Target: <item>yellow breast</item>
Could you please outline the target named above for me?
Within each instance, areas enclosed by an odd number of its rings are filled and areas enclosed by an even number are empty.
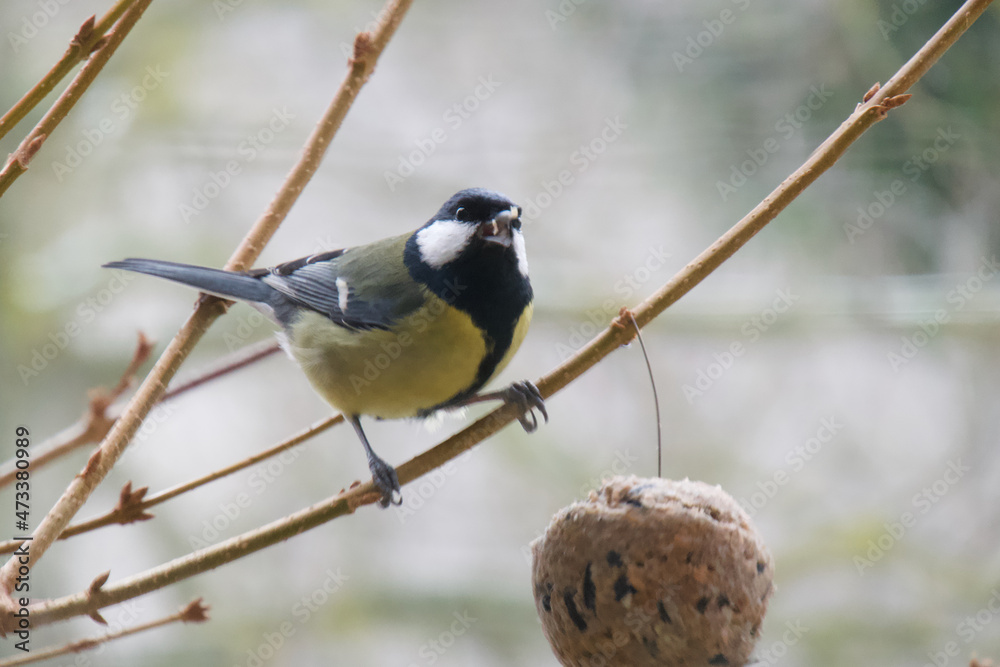
[[[361,414],[390,419],[412,417],[451,398],[474,383],[481,361],[487,352],[486,341],[468,315],[448,305],[437,296],[429,295],[426,304],[389,330],[352,331],[334,324],[319,313],[305,311],[291,328],[288,347],[319,394],[336,408],[348,414]],[[515,344],[503,360],[504,365],[526,333],[527,323],[523,317],[515,337]]]

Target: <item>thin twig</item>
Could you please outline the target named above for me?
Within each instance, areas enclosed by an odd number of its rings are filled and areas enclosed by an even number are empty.
[[[200,371],[192,377],[174,386],[169,387],[160,401],[166,401],[208,382],[233,372],[267,357],[281,349],[277,340],[272,338],[247,346],[241,350],[220,360],[217,365]]]
[[[179,558],[96,591],[85,591],[28,607],[34,627],[78,615],[86,615],[94,611],[147,593],[220,566],[323,524],[339,516],[351,513],[354,509],[347,498],[357,493],[342,493],[337,496],[261,527]],[[369,489],[366,502],[375,502],[381,496]],[[359,486],[351,490],[356,492]]]
[[[129,384],[109,397],[103,389],[91,389],[88,410],[78,422],[33,447],[32,469],[37,471],[41,467],[85,445],[100,442],[112,428],[121,411],[119,405],[112,414],[108,414],[108,409],[134,381],[134,375],[139,366],[147,359],[152,348],[145,350],[142,362],[135,355],[129,367],[135,369],[124,374],[119,382],[120,388],[125,378],[129,378]],[[160,402],[165,402],[201,385],[224,376],[269,356],[280,349],[277,341],[272,339],[249,345],[235,353],[223,358],[215,365],[197,372],[191,377],[172,387],[161,397]],[[16,459],[11,458],[0,466],[0,489],[14,479]]]
[[[28,169],[28,164],[41,147],[45,140],[76,104],[145,11],[152,0],[134,0],[123,14],[109,35],[94,40],[93,34],[96,28],[92,18],[85,23],[71,45],[70,52],[75,48],[72,44],[80,44],[80,53],[89,59],[63,93],[10,157],[0,174],[0,197],[18,177]],[[89,45],[84,52],[83,44]]]
[[[119,0],[99,21],[93,17],[89,18],[70,42],[69,46],[57,64],[0,119],[0,140],[53,90],[58,83],[80,62],[87,58],[107,32],[136,0]]]
[[[40,467],[84,445],[100,441],[111,427],[115,419],[107,414],[109,406],[120,397],[135,382],[135,376],[139,369],[148,359],[153,346],[146,338],[143,333],[139,331],[137,344],[130,363],[119,379],[118,384],[111,391],[100,388],[90,390],[88,408],[82,419],[75,425],[33,447],[31,466],[33,471],[37,471]],[[15,465],[16,459],[10,459],[0,469],[0,489],[14,481],[17,470]]]
[[[814,153],[794,174],[787,179],[748,215],[632,312],[640,326],[644,326],[704,278],[772,219],[824,171],[829,168],[860,135],[884,115],[883,101],[901,94],[941,56],[988,6],[992,0],[969,0],[959,10],[889,82],[882,90],[854,112]],[[97,594],[79,593],[40,603],[29,608],[35,626],[83,614],[148,593],[242,557],[341,516],[352,513],[360,506],[376,502],[382,494],[368,481],[286,517],[102,588]],[[396,468],[400,484],[406,484],[449,461],[511,422],[519,415],[517,405],[505,404],[434,447]],[[536,383],[543,397],[550,397],[630,339],[634,333],[622,327],[609,326],[569,359]]]
[[[118,639],[174,623],[195,623],[207,621],[209,607],[203,604],[202,598],[198,598],[187,605],[176,613],[160,619],[117,631],[107,633],[101,636],[72,642],[60,647],[43,648],[22,656],[0,660],[0,667],[12,667],[34,663],[51,658],[94,649],[102,644]]]
[[[338,414],[318,422],[289,438],[268,449],[222,469],[147,497],[144,488],[134,492],[131,489],[131,482],[127,483],[121,492],[118,505],[108,513],[68,527],[58,536],[60,540],[110,525],[125,524],[151,517],[145,514],[146,510],[188,492],[273,457],[327,430],[343,421],[343,416]],[[0,544],[0,554],[13,553],[22,542],[18,540],[8,540]]]
[[[35,530],[31,547],[30,567],[34,566],[58,537],[120,457],[147,415],[164,393],[166,385],[213,321],[224,312],[226,301],[213,297],[200,297],[194,311],[160,357],[102,443]],[[372,72],[378,59],[413,0],[389,0],[380,15],[374,33],[362,32],[356,38],[350,67],[331,104],[309,137],[300,159],[294,166],[265,212],[248,233],[225,266],[230,270],[246,269],[256,259],[318,167],[324,153],[361,88]],[[0,630],[9,625],[15,606],[10,596],[18,570],[18,562],[12,558],[0,570]]]

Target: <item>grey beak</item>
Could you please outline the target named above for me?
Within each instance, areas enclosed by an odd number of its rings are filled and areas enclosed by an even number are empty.
[[[515,208],[500,212],[492,221],[483,224],[481,228],[481,232],[483,240],[500,245],[505,248],[509,248],[512,243],[512,239],[511,222],[518,218],[518,210]]]

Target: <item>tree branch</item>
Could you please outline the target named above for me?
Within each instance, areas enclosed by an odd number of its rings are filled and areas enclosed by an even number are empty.
[[[94,16],[85,21],[58,63],[0,119],[0,140],[53,90],[58,83],[80,62],[88,57],[107,32],[137,0],[119,0],[98,22]]]
[[[117,461],[149,412],[162,396],[168,382],[213,321],[226,310],[226,301],[213,297],[201,297],[191,315],[167,347],[101,445],[90,458],[86,466],[73,480],[34,532],[30,560],[32,568],[62,532],[79,509]],[[300,159],[292,169],[264,214],[254,225],[226,264],[228,270],[246,269],[258,256],[316,170],[324,153],[361,88],[373,70],[378,58],[413,0],[389,0],[380,15],[374,33],[363,32],[356,36],[354,54],[348,74],[340,86],[331,104],[310,136]],[[0,570],[0,623],[9,623],[14,605],[9,596],[19,569],[16,559],[9,559]]]
[[[899,99],[988,7],[993,0],[968,0],[922,48],[882,87],[873,94],[865,95],[866,99],[814,152],[803,165],[787,178],[747,215],[673,277],[655,293],[631,311],[640,327],[645,326],[699,283],[748,241],[841,157],[850,145],[875,123],[885,117],[887,111],[905,101]],[[464,452],[514,419],[514,410],[504,406],[451,438],[396,469],[401,483],[417,478]],[[543,397],[548,398],[588,370],[613,351],[630,340],[634,333],[629,327],[611,326],[599,334],[573,356],[536,383]]]
[[[76,61],[91,56],[88,61],[53,105],[10,157],[0,174],[0,198],[18,177],[26,171],[31,160],[41,147],[45,140],[76,104],[145,11],[152,0],[134,0],[130,3],[121,2],[103,19],[102,23],[121,6],[127,7],[113,31],[106,37],[95,37],[96,28],[93,17],[84,23],[63,59],[50,74],[57,71],[64,60],[68,63],[65,67],[67,72],[74,66]],[[24,114],[45,95],[33,90],[28,94],[29,102],[25,102]],[[20,101],[8,114],[17,111],[12,118],[19,112]],[[62,75],[52,78],[50,90]],[[42,82],[46,82],[48,75]]]
[[[991,0],[969,0],[881,90],[865,96],[866,100],[813,154],[809,159],[739,222],[664,285],[661,289],[630,312],[641,327],[647,324],[707,276],[750,239],[837,160],[856,139],[901,101],[894,99],[920,78],[990,4]],[[94,593],[79,593],[31,606],[31,617],[35,626],[90,612],[156,590],[257,551],[378,500],[382,494],[368,481],[287,517],[128,578]],[[400,484],[405,484],[446,463],[514,420],[518,407],[506,403],[449,438],[397,468]],[[537,382],[543,397],[550,397],[634,336],[633,329],[612,324],[572,357]]]

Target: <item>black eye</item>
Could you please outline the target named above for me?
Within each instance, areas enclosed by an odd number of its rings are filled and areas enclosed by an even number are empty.
[[[512,229],[518,230],[521,229],[521,225],[522,225],[520,218],[515,218],[515,219],[511,221],[510,225]]]
[[[463,207],[459,207],[455,212],[455,216],[456,220],[464,222],[469,220],[468,214],[467,210]]]

